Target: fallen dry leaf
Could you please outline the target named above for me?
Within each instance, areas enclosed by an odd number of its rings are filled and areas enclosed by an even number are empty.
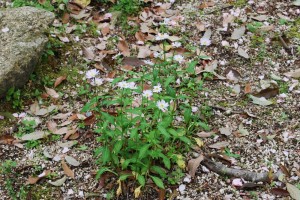
[[[229,145],[229,143],[225,141],[221,142],[220,142],[209,145],[210,148],[219,149],[221,149]]]
[[[201,162],[204,158],[203,154],[202,156],[201,154],[198,158],[189,160],[188,163],[188,170],[189,174],[193,179],[195,176],[195,174],[197,169]]]
[[[249,83],[248,82],[245,86],[244,93],[247,94],[251,93],[252,89],[251,88],[251,84]]]
[[[255,94],[254,95],[254,96],[259,98],[262,97],[266,98],[266,99],[274,97],[278,95],[279,93],[279,88],[267,88],[265,89],[260,91],[259,93]]]
[[[118,48],[124,56],[129,57],[130,55],[130,50],[127,43],[123,40],[120,40],[117,46],[118,46]]]
[[[67,75],[66,77],[66,75],[62,76],[61,76],[57,78],[54,84],[54,88],[58,86],[58,85],[62,83],[62,81],[66,80]]]
[[[45,87],[46,91],[47,94],[51,96],[49,97],[55,98],[53,99],[58,99],[59,98],[59,94],[53,89]]]
[[[74,179],[75,178],[75,174],[74,173],[69,167],[64,160],[61,161],[62,167],[63,169],[65,174],[70,177]]]
[[[14,140],[17,140],[11,135],[0,135],[0,144],[12,144]]]

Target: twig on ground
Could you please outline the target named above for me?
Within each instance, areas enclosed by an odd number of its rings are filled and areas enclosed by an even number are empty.
[[[210,170],[220,175],[224,175],[233,177],[242,178],[248,181],[255,182],[268,182],[271,180],[270,179],[267,172],[265,173],[260,173],[249,171],[250,170],[236,169],[230,168],[224,165],[219,162],[215,162],[207,158],[203,158],[205,159],[200,163],[205,166]],[[277,180],[279,175],[279,171],[278,173],[274,174],[272,178],[272,180]]]

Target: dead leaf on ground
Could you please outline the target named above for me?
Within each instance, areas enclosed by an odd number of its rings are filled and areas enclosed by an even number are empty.
[[[140,31],[139,31],[135,33],[135,36],[138,41],[140,41],[145,42],[146,40],[146,35]]]
[[[117,46],[118,46],[118,48],[124,56],[129,57],[130,55],[130,50],[128,45],[125,40],[120,40]]]
[[[67,133],[68,131],[68,127],[65,127],[61,128],[53,132],[53,134],[62,135]]]
[[[240,56],[245,58],[248,59],[250,58],[248,54],[245,50],[240,47],[238,49],[238,53]]]
[[[54,132],[57,130],[57,123],[52,121],[48,121],[47,123],[47,127],[49,131]]]
[[[294,78],[299,78],[300,76],[300,68],[286,73],[283,75]]]
[[[272,194],[284,197],[289,196],[289,192],[287,190],[280,188],[272,188],[270,191]]]
[[[140,58],[144,58],[149,57],[152,53],[152,51],[148,48],[150,47],[144,46],[140,46],[138,47],[139,51],[138,56],[136,57]]]
[[[33,133],[23,135],[20,139],[25,141],[34,140],[42,139],[43,138],[50,134],[49,132],[41,131],[34,131],[36,132],[31,132]]]
[[[62,167],[63,169],[65,174],[70,177],[74,179],[75,178],[75,174],[74,173],[69,167],[64,160],[61,161]]]
[[[248,82],[245,86],[244,93],[247,94],[251,93],[252,91],[250,82],[249,84]]]
[[[73,166],[79,166],[80,164],[76,159],[70,156],[67,156],[66,154],[65,159],[67,162],[68,163]]]
[[[101,33],[105,36],[109,34],[110,33],[110,29],[109,26],[106,26],[101,28]]]
[[[13,142],[13,141],[17,140],[11,135],[0,135],[0,144],[12,144]]]
[[[70,18],[70,14],[66,12],[66,13],[63,14],[62,18],[62,22],[63,24],[67,24],[69,22]]]
[[[46,91],[47,94],[51,96],[49,97],[55,98],[53,99],[58,99],[59,98],[59,94],[53,89],[45,87]]]
[[[67,179],[67,177],[66,176],[62,177],[62,178],[55,181],[50,181],[52,180],[47,181],[50,182],[48,183],[54,186],[57,186],[58,187],[63,185]]]
[[[263,97],[267,99],[277,96],[279,93],[279,88],[266,88],[268,89],[261,90],[259,93],[253,95],[257,97],[259,97],[257,98]]]
[[[188,163],[188,170],[189,174],[193,179],[195,176],[195,172],[196,174],[197,169],[201,162],[204,158],[203,154],[202,156],[201,154],[198,158],[189,160]]]
[[[226,77],[227,79],[234,82],[238,82],[241,77],[240,71],[239,73],[237,70],[236,70],[230,67],[228,67],[225,71]]]
[[[133,69],[133,67],[129,65],[125,65],[121,67],[121,70],[126,71],[132,71]]]
[[[84,124],[87,126],[94,124],[96,120],[96,117],[93,113],[92,115],[88,117],[85,119],[84,120]]]
[[[225,148],[225,147],[229,145],[229,142],[223,141],[224,142],[220,142],[209,145],[210,148],[219,149]]]
[[[66,80],[67,75],[66,77],[66,75],[62,76],[61,76],[57,78],[54,84],[54,88],[61,84],[62,82],[62,81]]]
[[[216,133],[215,131],[207,132],[201,131],[203,132],[197,133],[198,138],[199,137],[204,138],[212,137],[211,136]]]
[[[93,60],[95,57],[95,55],[91,47],[86,47],[88,48],[84,47],[82,49],[84,57],[89,60]]]
[[[300,190],[295,186],[289,183],[286,183],[287,190],[292,198],[296,200],[300,200]]]
[[[231,39],[236,40],[241,38],[244,34],[246,29],[245,26],[240,26],[242,27],[239,27],[235,29],[234,30],[231,36]]]
[[[143,62],[143,61],[136,57],[126,57],[122,60],[122,64],[124,65],[128,65],[136,67],[139,67],[146,64]]]

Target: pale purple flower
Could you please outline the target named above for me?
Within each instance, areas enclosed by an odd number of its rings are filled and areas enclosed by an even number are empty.
[[[207,46],[209,46],[211,44],[211,40],[207,38],[201,38],[200,41],[200,45]]]
[[[156,104],[159,109],[164,112],[168,110],[167,109],[169,105],[168,103],[163,100],[160,100],[159,102],[158,100]]]
[[[142,95],[147,98],[148,98],[152,97],[153,93],[151,90],[144,90]]]
[[[95,78],[99,73],[100,72],[96,69],[90,69],[92,70],[88,70],[86,73],[86,78],[88,79]]]
[[[160,84],[157,85],[153,87],[153,92],[156,93],[160,93],[162,90],[162,88]]]

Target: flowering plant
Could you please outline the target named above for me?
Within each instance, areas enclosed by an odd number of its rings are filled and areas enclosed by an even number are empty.
[[[198,108],[189,104],[190,98],[188,94],[191,88],[194,90],[201,89],[202,84],[198,84],[196,78],[187,77],[189,75],[195,77],[195,68],[197,61],[186,62],[183,55],[174,55],[171,60],[166,59],[162,60],[158,63],[142,67],[142,70],[131,79],[117,78],[110,83],[114,85],[115,90],[115,94],[94,97],[82,110],[84,112],[94,112],[97,117],[97,122],[94,131],[100,135],[97,139],[100,144],[95,153],[98,158],[99,170],[97,176],[98,178],[104,173],[110,172],[120,175],[119,180],[123,181],[129,177],[135,178],[142,187],[146,184],[148,177],[160,188],[164,188],[164,180],[170,180],[171,169],[184,170],[186,166],[184,159],[184,153],[187,153],[193,143],[193,134],[195,130],[204,129],[209,130],[208,126],[200,119]],[[86,78],[94,79],[99,74],[92,70]],[[184,69],[180,66],[184,64],[188,65]],[[131,173],[122,173],[126,171],[131,171]]]

